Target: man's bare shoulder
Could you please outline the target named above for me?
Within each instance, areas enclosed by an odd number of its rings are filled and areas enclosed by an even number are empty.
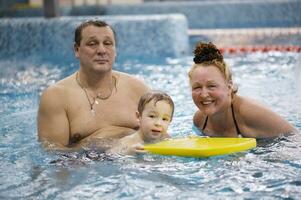
[[[41,98],[40,100],[43,105],[43,102],[48,104],[49,105],[53,104],[54,105],[62,104],[64,101],[62,100],[66,99],[67,94],[68,96],[69,91],[73,89],[75,84],[74,85],[74,81],[72,80],[74,75],[71,75],[51,85],[42,92]],[[50,104],[47,103],[48,101]]]
[[[130,74],[118,71],[113,71],[113,75],[122,80],[133,82],[141,82],[142,84],[143,80],[142,79]]]
[[[51,85],[43,91],[43,95],[52,94],[57,94],[66,92],[66,90],[71,89],[74,87],[74,74],[71,75]]]
[[[136,76],[121,72],[117,71],[113,71],[113,75],[116,76],[118,82],[122,83],[122,85],[132,89],[132,91],[137,91],[137,92],[142,94],[145,93],[151,89],[145,84],[145,83],[143,79],[141,78],[136,77]]]

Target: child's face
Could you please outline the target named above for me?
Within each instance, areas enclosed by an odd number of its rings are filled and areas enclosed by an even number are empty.
[[[170,136],[168,134],[167,131],[168,127],[171,121],[172,108],[171,107],[165,100],[158,101],[155,105],[153,100],[146,104],[141,116],[138,116],[139,121],[140,125],[140,129],[143,135],[145,143],[146,142],[153,142]]]

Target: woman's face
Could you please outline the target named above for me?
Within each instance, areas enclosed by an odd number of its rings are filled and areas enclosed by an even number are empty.
[[[195,104],[205,115],[213,115],[222,112],[228,108],[231,104],[231,93],[232,83],[228,83],[225,79],[221,72],[217,67],[213,65],[205,66],[200,65],[192,71],[191,77],[192,97]]]

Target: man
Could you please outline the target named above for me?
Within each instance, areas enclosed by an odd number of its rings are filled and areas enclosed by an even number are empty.
[[[49,87],[42,93],[38,114],[38,131],[39,139],[43,141],[47,141],[61,148],[78,147],[82,147],[87,145],[99,138],[103,139],[110,138],[120,138],[129,134],[138,128],[138,123],[135,116],[139,98],[150,89],[141,81],[127,74],[111,70],[116,56],[115,35],[113,29],[105,22],[98,20],[91,20],[83,23],[76,28],[74,48],[75,56],[79,59],[80,65],[79,71]]]

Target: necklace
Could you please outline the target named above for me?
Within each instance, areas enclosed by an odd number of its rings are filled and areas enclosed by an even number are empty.
[[[110,93],[106,96],[102,96],[100,91],[99,91],[95,97],[91,96],[92,98],[92,102],[90,99],[90,95],[88,93],[88,89],[83,86],[80,80],[79,76],[79,72],[77,72],[76,75],[76,81],[77,83],[81,88],[84,92],[88,101],[92,115],[95,116],[95,114],[94,105],[96,104],[98,105],[99,103],[97,99],[104,100],[108,99],[112,94],[113,90],[113,84],[115,88],[116,90],[116,79],[113,75],[113,83],[112,85],[111,83]]]

